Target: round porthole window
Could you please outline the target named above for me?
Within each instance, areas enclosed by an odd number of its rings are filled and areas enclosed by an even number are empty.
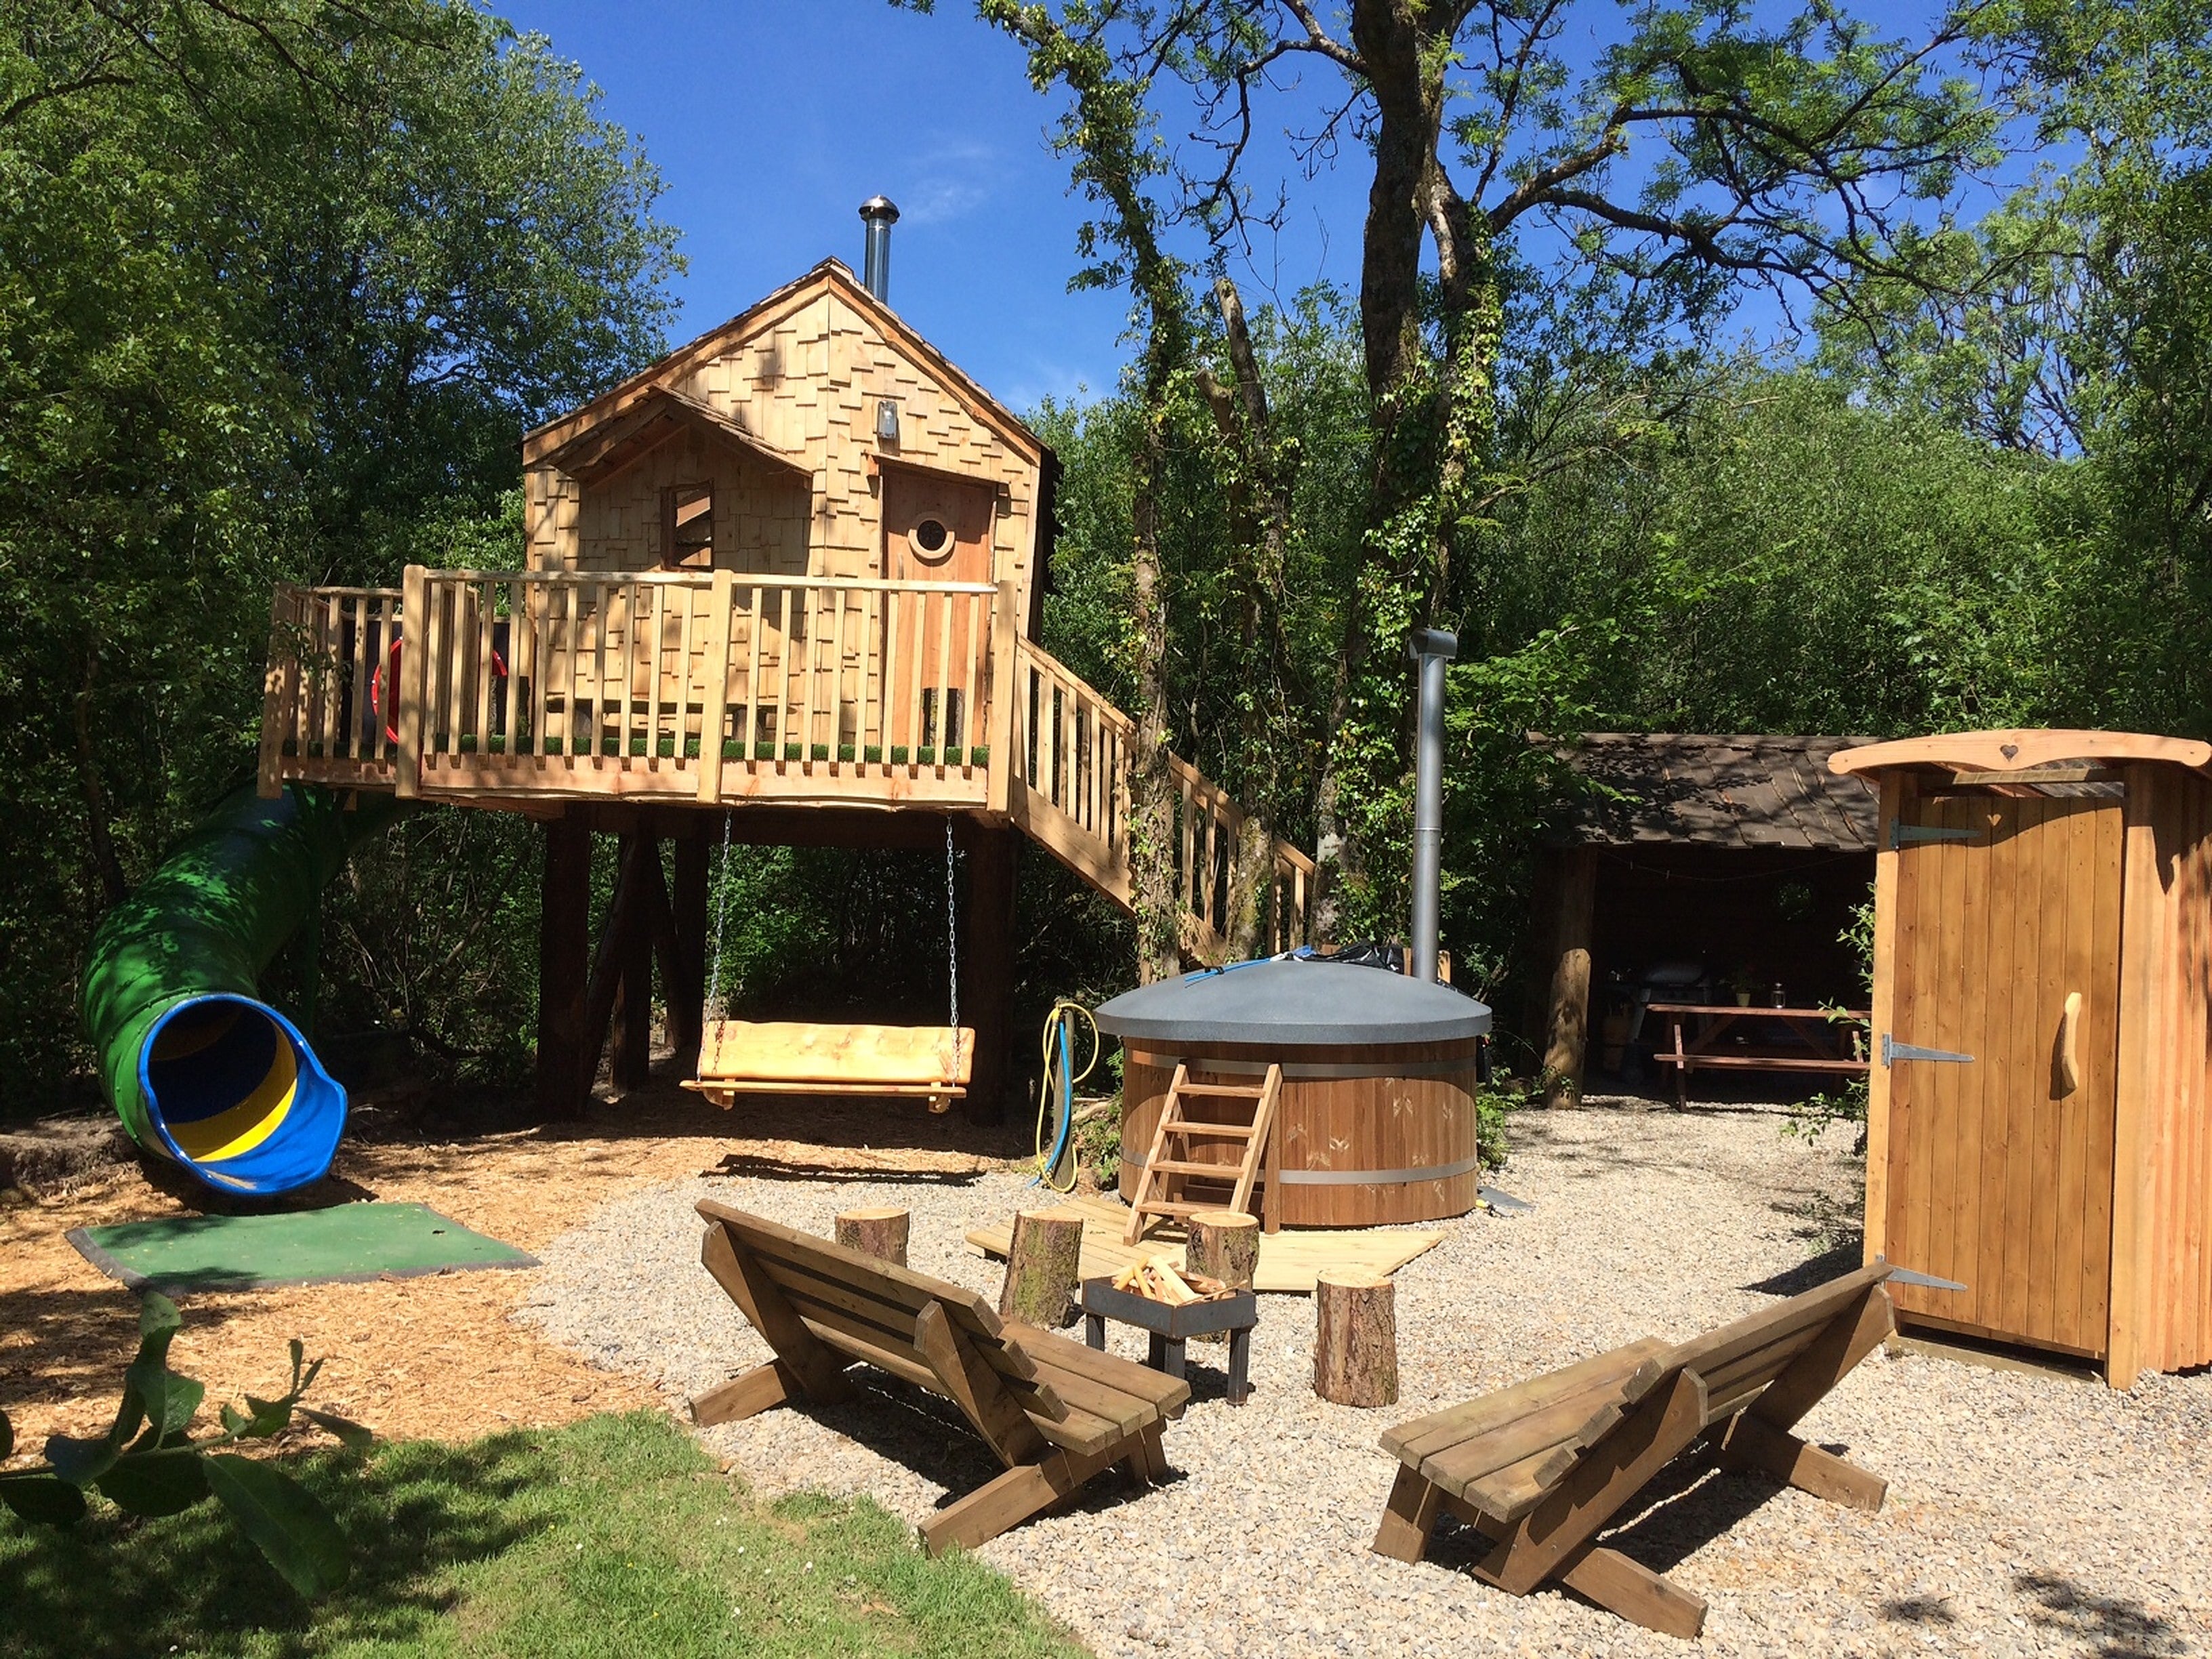
[[[926,517],[918,521],[909,532],[909,542],[915,553],[926,560],[937,561],[948,556],[953,550],[955,538],[949,526],[940,518]]]

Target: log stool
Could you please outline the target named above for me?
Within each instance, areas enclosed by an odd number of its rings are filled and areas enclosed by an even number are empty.
[[[1334,1403],[1363,1407],[1386,1406],[1397,1401],[1399,1388],[1395,1338],[1394,1281],[1388,1277],[1354,1269],[1325,1269],[1317,1274],[1316,1297],[1315,1391],[1321,1397]]]
[[[1110,1318],[1146,1330],[1149,1334],[1148,1364],[1178,1380],[1186,1376],[1186,1342],[1192,1336],[1225,1331],[1229,1336],[1228,1404],[1240,1407],[1249,1397],[1249,1367],[1251,1334],[1257,1319],[1255,1296],[1249,1288],[1230,1296],[1176,1306],[1115,1289],[1109,1278],[1084,1280],[1080,1304],[1085,1317],[1085,1340],[1091,1349],[1105,1349],[1105,1323]]]
[[[838,1213],[834,1218],[834,1237],[837,1244],[902,1267],[907,1266],[910,1220],[909,1211],[900,1206],[852,1210]]]

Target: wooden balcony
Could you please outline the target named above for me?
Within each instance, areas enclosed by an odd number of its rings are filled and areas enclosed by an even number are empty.
[[[1129,904],[1128,806],[1134,723],[1018,631],[1010,586],[739,574],[434,571],[410,566],[400,589],[281,586],[275,597],[260,756],[261,787],[271,795],[290,780],[516,808],[605,797],[727,808],[755,803],[969,811],[1014,822],[1109,898]],[[1176,842],[1189,946],[1203,958],[1220,950],[1229,862],[1244,815],[1223,791],[1175,761],[1181,799]],[[1269,939],[1283,945],[1301,941],[1311,861],[1279,843]]]

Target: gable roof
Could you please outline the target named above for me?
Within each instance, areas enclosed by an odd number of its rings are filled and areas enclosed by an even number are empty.
[[[616,471],[684,428],[697,431],[780,471],[811,480],[811,471],[799,461],[766,443],[704,402],[664,386],[650,385],[641,389],[623,410],[585,428],[543,455],[572,475],[581,478]]]
[[[1869,739],[1832,736],[1589,733],[1571,744],[1531,738],[1554,750],[1577,775],[1599,787],[1577,800],[1559,838],[1573,844],[1666,843],[1872,853],[1879,840],[1878,795],[1867,781],[1830,772],[1829,757]]]
[[[622,415],[655,389],[670,387],[744,337],[829,292],[868,319],[897,349],[939,380],[969,414],[1033,461],[1041,461],[1046,447],[1034,431],[872,294],[841,260],[824,258],[811,270],[575,410],[526,432],[522,443],[526,464],[552,457],[594,427]]]

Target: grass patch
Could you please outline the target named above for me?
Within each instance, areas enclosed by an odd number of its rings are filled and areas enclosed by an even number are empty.
[[[1073,1656],[1085,1651],[1005,1578],[959,1552],[933,1562],[921,1555],[908,1526],[872,1502],[799,1496],[762,1505],[664,1415],[646,1412],[594,1418],[559,1431],[508,1432],[457,1447],[416,1441],[315,1455],[289,1466],[329,1506],[352,1543],[353,1576],[346,1588],[311,1607],[295,1599],[211,1507],[138,1523],[106,1507],[70,1533],[34,1531],[0,1514],[0,1621],[10,1659],[152,1655],[483,1655],[793,1659],[811,1655]]]

